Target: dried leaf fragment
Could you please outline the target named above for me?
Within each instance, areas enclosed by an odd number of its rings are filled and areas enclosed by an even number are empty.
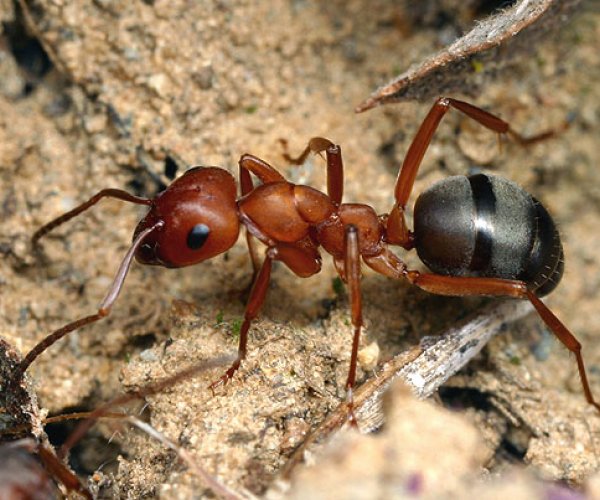
[[[383,104],[412,100],[424,100],[458,90],[465,92],[471,91],[480,86],[484,78],[515,57],[530,53],[538,45],[538,41],[546,34],[555,30],[569,19],[581,0],[521,0],[512,7],[485,19],[479,23],[468,33],[426,60],[410,68],[390,82],[377,90],[368,98],[356,107],[355,112],[362,112]]]

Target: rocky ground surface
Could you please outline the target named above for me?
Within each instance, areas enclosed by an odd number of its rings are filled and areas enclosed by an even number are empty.
[[[47,235],[37,256],[28,241],[39,226],[107,186],[151,197],[189,165],[217,165],[236,173],[238,156],[247,152],[267,160],[293,181],[324,188],[324,161],[312,157],[302,169],[285,164],[279,139],[288,139],[291,152],[301,151],[310,136],[323,135],[342,145],[345,163],[345,200],[372,204],[380,214],[392,208],[394,178],[410,141],[432,103],[392,105],[357,115],[352,110],[376,87],[457,36],[475,21],[476,8],[456,11],[439,1],[436,21],[407,26],[402,6],[389,0],[316,2],[279,0],[258,5],[240,0],[213,2],[60,2],[41,0],[17,4],[1,0],[0,17],[0,336],[22,354],[56,327],[95,311],[112,279],[143,210],[112,199]],[[223,372],[218,368],[148,399],[144,414],[152,425],[194,455],[200,465],[237,492],[274,497],[377,498],[419,494],[433,498],[478,494],[478,498],[600,494],[600,416],[584,402],[575,362],[534,315],[507,327],[470,366],[449,381],[432,401],[418,402],[397,385],[386,398],[386,426],[376,436],[344,431],[306,467],[299,466],[285,483],[277,475],[297,446],[343,400],[351,334],[346,294],[335,286],[333,267],[325,256],[322,274],[302,280],[276,265],[264,311],[252,327],[249,357],[233,381],[213,396],[206,386]],[[567,268],[562,283],[546,302],[581,340],[592,388],[600,395],[600,256],[600,182],[596,167],[600,106],[600,17],[592,2],[567,28],[485,84],[478,96],[455,95],[497,113],[526,135],[557,126],[572,117],[570,127],[553,139],[525,148],[507,142],[499,151],[495,136],[452,112],[437,132],[416,182],[415,195],[440,178],[480,169],[505,176],[527,188],[554,214],[562,234]],[[197,266],[174,271],[135,265],[110,317],[70,335],[41,356],[30,372],[41,407],[51,415],[94,407],[123,390],[156,381],[190,363],[235,351],[251,268],[243,238],[230,252]],[[105,497],[187,498],[207,492],[205,482],[154,439],[129,429],[101,423],[73,453],[74,467]],[[368,347],[377,343],[379,364],[418,343],[421,337],[441,332],[479,306],[480,300],[436,297],[365,271],[362,290],[366,325],[359,376],[361,382],[378,374]],[[65,439],[69,426],[47,426],[51,439]],[[420,266],[414,254],[405,255],[410,265]]]

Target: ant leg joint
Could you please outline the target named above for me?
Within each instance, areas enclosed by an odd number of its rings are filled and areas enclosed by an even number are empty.
[[[326,152],[332,154],[339,154],[341,150],[340,146],[335,144],[331,144],[331,145],[327,147]]]
[[[419,271],[411,270],[410,271],[405,268],[403,271],[404,276],[410,283],[415,284],[416,282],[420,276],[420,272]]]
[[[437,100],[436,104],[440,105],[438,106],[450,107],[450,99],[446,97],[442,96],[440,96]]]
[[[348,410],[347,419],[348,422],[352,428],[358,429],[358,422],[355,414],[355,410],[353,394],[353,390],[351,386],[347,385],[346,390],[346,405]]]

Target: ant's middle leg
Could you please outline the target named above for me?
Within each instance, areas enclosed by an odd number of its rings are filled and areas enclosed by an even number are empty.
[[[361,332],[363,323],[362,310],[362,301],[360,285],[361,277],[360,261],[361,257],[359,245],[359,240],[358,229],[353,225],[348,225],[345,229],[345,252],[343,261],[335,259],[334,261],[339,274],[346,283],[349,293],[351,312],[351,320],[354,330],[351,352],[350,362],[347,379],[345,386],[346,392],[346,401],[348,408],[348,419],[352,426],[358,426],[354,412],[353,390],[356,382],[356,374],[358,358],[358,351]]]
[[[325,151],[327,163],[327,191],[329,196],[333,203],[337,206],[341,204],[343,196],[343,165],[341,148],[325,138],[319,137],[315,137],[309,140],[308,144],[302,153],[296,158],[291,157],[286,151],[283,155],[285,160],[294,165],[302,165],[310,153],[318,154]],[[286,149],[287,147],[287,141],[283,140],[279,140]]]

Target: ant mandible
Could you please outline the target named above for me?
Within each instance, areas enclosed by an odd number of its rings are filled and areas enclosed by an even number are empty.
[[[19,380],[32,361],[47,348],[69,332],[107,316],[117,298],[134,257],[139,263],[175,268],[196,264],[227,251],[236,242],[241,224],[246,228],[247,242],[255,274],[241,328],[237,358],[223,376],[211,385],[211,389],[230,381],[246,354],[249,327],[264,303],[274,260],[281,261],[301,278],[320,272],[321,265],[320,247],[332,255],[336,270],[349,289],[352,323],[354,330],[349,370],[345,386],[352,417],[352,392],[356,379],[357,355],[362,324],[362,308],[360,287],[361,261],[380,274],[397,279],[401,278],[431,293],[454,296],[480,295],[528,299],[548,327],[575,356],[584,393],[588,402],[600,410],[590,390],[578,340],[539,298],[555,289],[563,273],[563,252],[558,232],[546,209],[534,198],[517,185],[500,177],[482,174],[450,177],[438,182],[419,196],[414,207],[414,232],[408,229],[404,213],[421,161],[443,116],[453,108],[498,134],[507,134],[520,143],[526,144],[551,136],[551,131],[528,139],[513,131],[506,122],[484,110],[463,101],[442,97],[437,100],[422,123],[406,154],[395,185],[395,204],[389,214],[378,216],[372,207],[364,204],[342,203],[343,185],[343,167],[340,147],[323,138],[313,138],[297,161],[303,161],[309,153],[327,153],[327,194],[307,186],[292,184],[266,162],[247,153],[239,160],[241,197],[237,198],[235,180],[230,173],[218,167],[194,167],[152,199],[141,198],[117,189],[103,189],[89,200],[40,228],[32,237],[33,243],[54,228],[79,214],[106,196],[148,206],[149,211],[136,228],[132,243],[97,313],[72,322],[49,335],[28,353],[16,371],[14,380]],[[389,249],[390,244],[416,250],[420,258],[433,273],[412,270]],[[261,265],[252,238],[259,240],[268,247]],[[254,175],[263,183],[255,188],[250,174]]]

